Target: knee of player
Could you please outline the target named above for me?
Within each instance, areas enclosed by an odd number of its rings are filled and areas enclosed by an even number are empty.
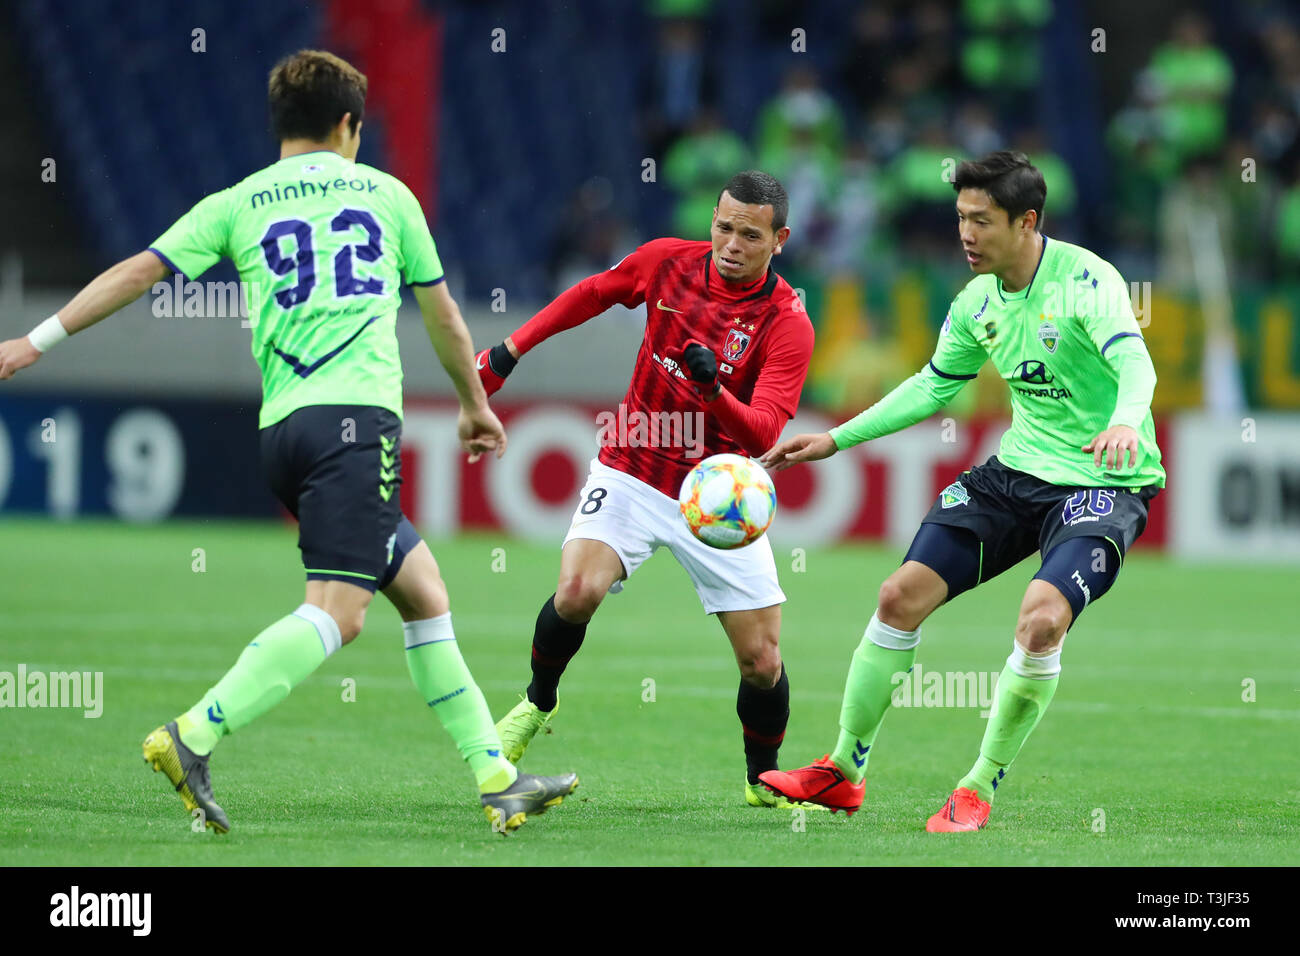
[[[603,589],[580,574],[561,576],[558,583],[554,601],[556,612],[565,620],[571,623],[585,623],[595,612],[604,596]]]
[[[1043,601],[1023,610],[1018,621],[1016,639],[1028,651],[1035,653],[1052,650],[1063,638],[1071,622],[1072,612],[1067,602],[1062,598],[1058,601]]]
[[[774,687],[780,679],[783,665],[779,652],[774,645],[753,653],[737,657],[742,679],[747,683],[763,689]]]
[[[892,627],[907,631],[915,630],[921,623],[920,615],[915,598],[896,575],[892,575],[882,583],[879,590],[877,615],[880,621]]]
[[[338,625],[343,645],[348,644],[358,636],[363,628],[366,611],[366,606],[357,607],[340,607],[332,608],[329,612]]]

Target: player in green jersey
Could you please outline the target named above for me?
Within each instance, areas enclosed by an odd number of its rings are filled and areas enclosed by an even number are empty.
[[[471,463],[488,452],[504,453],[507,439],[479,381],[468,330],[444,282],[443,270],[420,205],[403,182],[356,161],[367,81],[353,66],[325,51],[303,51],[279,62],[269,76],[269,104],[280,160],[198,203],[147,249],[107,270],[27,336],[0,343],[0,380],[30,365],[53,344],[110,316],[174,272],[195,278],[224,256],[234,260],[253,316],[252,351],[264,378],[259,424],[263,468],[276,495],[299,520],[299,545],[308,577],[303,604],[253,638],[232,668],[194,706],[145,738],[145,759],[169,778],[188,808],[218,833],[229,830],[229,820],[212,795],[208,757],[221,738],[264,714],[360,631],[375,589],[384,592],[403,618],[406,658],[415,685],[451,736],[476,777],[482,808],[495,829],[505,833],[558,802],[578,785],[574,773],[548,778],[519,773],[504,755],[484,698],[463,661],[453,632],[446,588],[431,552],[399,508],[402,373],[394,327],[403,282],[413,287],[430,339],[461,400],[458,434]]]
[[[854,812],[862,803],[868,758],[896,687],[895,675],[908,673],[915,661],[922,622],[940,605],[1040,551],[1043,560],[1021,603],[1011,655],[997,683],[996,698],[976,762],[926,828],[932,832],[975,830],[986,825],[995,790],[1049,704],[1057,686],[1063,638],[1086,605],[1099,599],[1113,584],[1127,550],[1146,527],[1147,504],[1165,484],[1150,408],[1156,376],[1134,315],[1127,286],[1113,266],[1087,250],[1044,236],[1039,228],[1047,190],[1042,176],[1022,154],[1004,151],[959,165],[954,182],[961,243],[975,277],[953,300],[929,364],[856,418],[823,434],[803,434],[779,443],[760,460],[774,470],[829,457],[839,450],[913,426],[941,408],[990,360],[1011,390],[1013,420],[995,457],[963,474],[942,492],[923,522],[901,567],[880,587],[879,602],[849,668],[836,749],[805,769],[763,773],[761,782],[786,797]]]

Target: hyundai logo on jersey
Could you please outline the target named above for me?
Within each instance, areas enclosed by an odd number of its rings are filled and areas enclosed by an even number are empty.
[[[1016,370],[1016,375],[1024,382],[1043,385],[1050,383],[1055,379],[1042,361],[1027,360],[1020,363]]]

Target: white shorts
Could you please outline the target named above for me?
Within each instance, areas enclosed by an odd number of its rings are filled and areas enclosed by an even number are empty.
[[[715,549],[693,537],[680,513],[678,502],[643,482],[593,459],[588,479],[580,494],[580,500],[563,543],[580,538],[600,541],[611,547],[619,556],[627,578],[661,546],[667,546],[691,578],[706,613],[759,609],[782,603],[787,599],[779,586],[773,553],[766,535],[747,546],[732,550]],[[621,580],[610,588],[611,593],[623,589]]]

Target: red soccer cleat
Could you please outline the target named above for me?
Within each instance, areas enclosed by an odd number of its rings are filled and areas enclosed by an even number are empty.
[[[975,791],[967,788],[958,788],[951,794],[941,810],[929,819],[926,826],[927,832],[958,832],[979,830],[986,826],[991,810],[991,804],[980,799]]]
[[[851,784],[827,754],[809,766],[790,771],[767,771],[759,775],[759,780],[767,789],[792,801],[812,803],[829,808],[833,813],[842,809],[850,816],[860,808],[864,797],[865,783]]]

